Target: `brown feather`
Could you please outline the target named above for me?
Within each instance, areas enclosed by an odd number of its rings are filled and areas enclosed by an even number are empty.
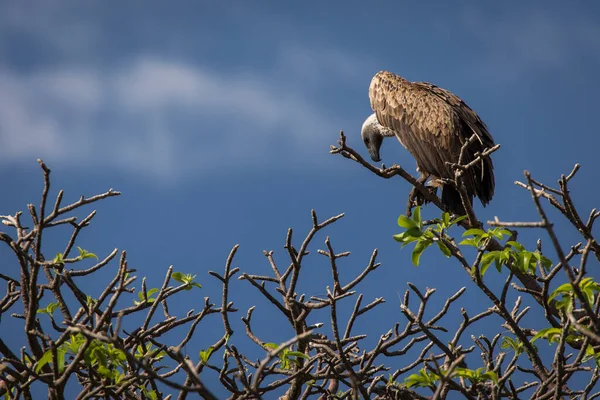
[[[453,171],[445,162],[457,163],[462,145],[475,133],[478,140],[471,144],[465,154],[464,163],[472,161],[476,153],[494,145],[494,141],[485,124],[473,110],[459,97],[444,89],[427,82],[411,82],[395,74],[382,70],[373,77],[369,90],[370,102],[380,124],[394,131],[399,141],[414,157],[420,172],[434,177],[454,178]],[[492,198],[495,185],[492,160],[488,157],[465,173],[464,182],[470,197],[477,196],[485,206]]]

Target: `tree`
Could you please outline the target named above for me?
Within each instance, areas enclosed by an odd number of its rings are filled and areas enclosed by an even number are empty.
[[[264,253],[273,273],[268,276],[256,275],[232,266],[239,245],[233,246],[222,272],[208,272],[221,287],[221,297],[216,305],[206,297],[203,308],[178,317],[171,314],[169,304],[175,296],[187,296],[202,290],[196,276],[167,269],[161,288],[149,288],[128,265],[126,253],[115,250],[100,260],[92,251],[75,246],[79,236],[95,217],[95,210],[79,222],[72,214],[84,206],[121,194],[112,190],[64,206],[61,190],[52,206],[49,196],[50,169],[40,160],[45,182],[40,207],[28,206],[31,228],[25,226],[22,212],[0,218],[11,232],[0,232],[0,238],[14,255],[14,262],[1,270],[0,276],[7,288],[0,302],[0,318],[17,320],[24,336],[24,347],[9,346],[5,328],[0,334],[0,393],[7,398],[32,398],[34,388],[47,388],[49,399],[65,399],[67,387],[76,386],[79,398],[216,398],[211,389],[219,385],[234,399],[267,398],[323,398],[435,399],[464,397],[468,399],[527,398],[593,398],[600,371],[600,286],[587,271],[592,257],[600,262],[600,247],[593,235],[593,225],[600,212],[593,209],[585,222],[575,208],[568,187],[579,167],[560,179],[558,190],[535,180],[526,172],[526,182],[517,184],[531,193],[540,219],[537,223],[488,221],[486,230],[467,201],[467,216],[455,217],[442,210],[439,218],[423,221],[420,207],[410,208],[397,220],[402,231],[393,237],[404,246],[413,246],[411,262],[418,266],[423,251],[441,251],[452,265],[461,267],[490,304],[487,310],[475,315],[456,310],[465,287],[441,302],[434,299],[434,289],[421,289],[410,283],[402,299],[399,314],[381,323],[388,331],[367,347],[360,319],[386,299],[365,300],[359,289],[380,266],[375,249],[359,274],[345,282],[339,274],[340,261],[351,253],[336,250],[329,236],[319,253],[329,261],[331,282],[314,282],[327,293],[319,297],[299,293],[298,283],[316,233],[343,218],[343,213],[321,221],[312,210],[312,229],[299,241],[291,228],[286,235],[284,250],[288,261],[276,260],[272,251]],[[247,348],[238,348],[231,320],[238,310],[228,298],[235,277],[254,287],[267,301],[273,312],[283,316],[295,334],[269,343],[254,334],[252,320],[254,305],[242,317],[246,335],[263,353],[262,359],[252,360]],[[389,168],[372,166],[347,144],[342,132],[338,146],[332,146],[331,152],[352,160],[384,179],[399,176],[412,184],[434,206],[441,208],[440,200],[397,164]],[[564,250],[545,211],[548,205],[558,210],[579,232],[583,241]],[[206,324],[223,326],[219,339],[198,354],[186,354],[186,346]],[[113,265],[118,270],[97,299],[82,291],[80,282]],[[72,234],[62,252],[52,257],[42,253],[42,240],[62,226],[72,226]],[[554,254],[543,250],[541,239],[535,249],[526,249],[518,240],[518,230],[529,228],[546,230]],[[523,316],[533,312],[543,312],[548,327],[536,330],[526,326]],[[469,329],[486,324],[497,327],[495,334],[466,337]],[[441,321],[444,317],[461,318],[460,326],[450,333]],[[338,310],[342,303],[354,301],[353,312],[345,319]],[[456,165],[454,183],[460,192],[462,172],[470,166]],[[505,280],[499,290],[488,283],[493,272]],[[326,315],[325,324],[309,325],[309,315]],[[176,330],[184,330],[178,343],[163,340]],[[79,267],[83,259],[98,259],[91,268]],[[513,305],[508,302],[514,292],[519,294]],[[477,156],[486,158],[497,147]],[[130,320],[137,329],[126,329]]]

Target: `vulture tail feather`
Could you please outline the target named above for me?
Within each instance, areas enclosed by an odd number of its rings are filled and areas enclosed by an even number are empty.
[[[446,207],[448,211],[457,215],[462,215],[466,214],[461,198],[460,194],[456,188],[451,185],[447,184],[443,186],[441,200],[442,204]],[[470,199],[471,203],[472,205],[472,199]]]

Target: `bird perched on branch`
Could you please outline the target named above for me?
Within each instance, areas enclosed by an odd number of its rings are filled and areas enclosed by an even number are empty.
[[[373,161],[380,162],[380,148],[384,137],[395,136],[417,161],[417,171],[421,174],[418,181],[424,184],[429,179],[428,186],[442,189],[441,203],[451,212],[461,215],[465,213],[459,192],[451,182],[455,182],[457,163],[466,166],[474,160],[478,160],[462,172],[462,179],[468,199],[472,205],[473,196],[477,196],[485,207],[493,197],[495,184],[492,161],[487,155],[479,155],[485,150],[494,146],[494,142],[485,124],[473,110],[457,96],[446,90],[426,82],[411,82],[390,72],[382,71],[374,76],[370,84],[369,93],[371,107],[375,113],[367,118],[362,127],[361,136]],[[413,191],[409,204],[417,193]],[[460,160],[461,148],[464,155]]]

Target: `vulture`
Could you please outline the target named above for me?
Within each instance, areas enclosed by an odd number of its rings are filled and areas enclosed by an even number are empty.
[[[465,150],[462,161],[463,166],[474,160],[477,153],[494,146],[494,141],[485,124],[475,112],[461,99],[449,91],[427,82],[411,82],[391,72],[381,71],[374,76],[370,84],[369,93],[371,107],[374,113],[367,118],[362,127],[361,137],[373,161],[380,162],[380,148],[384,137],[395,136],[416,160],[417,170],[420,174],[418,181],[425,184],[429,178],[428,186],[434,188],[441,187],[442,192],[441,201],[448,211],[460,215],[465,213],[460,195],[455,186],[443,180],[454,180],[455,176],[454,169],[446,163],[458,163],[463,145],[475,134],[475,138]],[[491,201],[495,185],[492,160],[488,156],[483,158],[463,173],[463,182],[471,205],[474,196],[478,197],[484,207]]]

